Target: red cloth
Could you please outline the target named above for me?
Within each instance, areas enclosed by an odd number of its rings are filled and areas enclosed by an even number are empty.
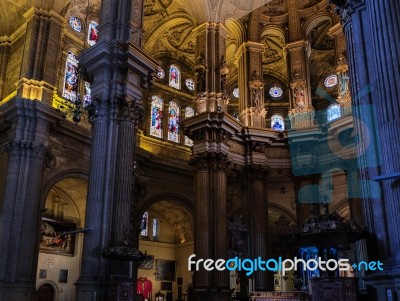
[[[146,279],[143,283],[143,294],[145,299],[150,299],[152,290],[152,282],[150,280]]]
[[[143,282],[142,278],[139,278],[137,281],[137,294],[139,295],[143,295]]]

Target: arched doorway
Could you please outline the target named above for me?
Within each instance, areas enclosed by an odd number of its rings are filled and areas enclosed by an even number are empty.
[[[139,237],[139,249],[147,254],[148,259],[139,266],[138,275],[137,292],[144,295],[144,299],[149,299],[148,286],[154,299],[155,293],[161,291],[165,296],[165,300],[183,299],[183,294],[186,294],[188,289],[192,283],[192,272],[188,271],[187,266],[187,259],[193,253],[194,233],[194,219],[191,210],[178,201],[167,198],[155,202],[144,210],[141,219]]]
[[[53,286],[47,283],[42,285],[41,285],[38,290],[38,301],[54,301],[54,291]]]

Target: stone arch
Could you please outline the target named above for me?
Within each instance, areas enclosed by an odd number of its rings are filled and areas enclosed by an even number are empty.
[[[314,15],[308,19],[306,21],[303,26],[303,34],[304,38],[308,38],[307,37],[311,31],[313,29],[325,21],[332,21],[332,18],[329,12],[321,12],[315,15]]]
[[[36,288],[39,292],[40,287],[47,285],[51,287],[53,291],[53,301],[59,301],[59,288],[55,282],[50,280],[44,280],[46,281],[39,282],[37,283]]]

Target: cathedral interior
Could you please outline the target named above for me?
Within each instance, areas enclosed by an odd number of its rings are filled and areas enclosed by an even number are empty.
[[[400,297],[400,150],[400,19],[400,3],[392,0],[0,0],[0,301],[115,301],[119,300],[186,301],[242,300],[267,301],[285,300],[342,301],[352,300],[393,301]],[[223,270],[189,269],[188,258],[193,254],[202,259],[289,258],[336,260],[347,259],[346,269],[300,268],[296,270],[254,271],[250,276],[240,269]]]

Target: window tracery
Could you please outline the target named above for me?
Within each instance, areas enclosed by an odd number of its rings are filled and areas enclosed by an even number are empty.
[[[168,140],[179,143],[179,115],[180,109],[179,105],[175,102],[170,100],[169,105],[168,128]]]
[[[154,95],[152,98],[151,106],[150,127],[150,135],[160,138],[162,138],[162,122],[163,104],[163,100],[158,96]]]

